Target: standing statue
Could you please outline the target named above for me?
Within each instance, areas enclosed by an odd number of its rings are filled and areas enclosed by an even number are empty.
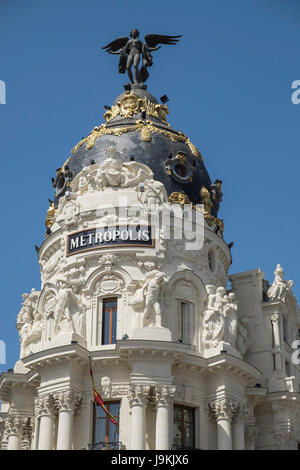
[[[17,326],[19,333],[21,346],[20,359],[30,354],[32,345],[40,341],[42,332],[42,322],[39,314],[37,311],[37,305],[40,293],[33,289],[30,294],[23,294],[23,305],[18,315],[17,322]]]
[[[203,315],[203,335],[202,333],[204,348],[209,349],[214,348],[218,346],[219,342],[223,340],[224,334],[224,327],[223,304],[225,303],[225,299],[226,289],[222,287],[218,287],[218,289],[213,285],[209,285],[205,288],[207,289],[208,297],[206,309]]]
[[[234,292],[228,294],[225,288],[221,286],[217,288],[213,285],[207,285],[206,288],[208,294],[208,298],[205,311],[204,310],[202,325],[202,339],[204,347],[207,350],[217,348],[221,342],[226,343],[236,349],[237,345],[238,323],[238,316],[237,314],[238,306]]]
[[[174,36],[151,34],[145,36],[145,44],[139,38],[140,32],[136,29],[132,29],[130,32],[130,39],[127,37],[119,37],[102,48],[111,54],[116,54],[120,55],[119,66],[119,73],[124,73],[127,71],[131,84],[140,84],[145,82],[149,78],[148,67],[152,66],[153,61],[151,52],[156,51],[160,48],[159,44],[176,45],[182,35]],[[141,56],[142,56],[142,65],[140,69],[138,68]],[[132,64],[134,68],[134,76],[132,73]]]
[[[294,283],[294,281],[290,280],[285,280],[283,279],[284,275],[284,271],[280,264],[278,264],[274,272],[274,280],[271,286],[268,290],[267,294],[271,301],[272,300],[279,300],[283,302],[285,302],[287,292],[290,290]]]
[[[73,284],[63,277],[56,282],[59,289],[57,300],[54,313],[55,322],[54,333],[56,335],[60,333],[76,333],[81,336],[85,336],[85,321],[84,306],[81,302],[79,292],[79,286]]]
[[[144,310],[142,324],[143,327],[161,327],[161,309],[159,301],[159,295],[160,289],[167,281],[166,275],[162,272],[155,269],[145,274],[145,280],[141,288],[137,290],[133,297],[132,305],[135,307],[143,306]]]
[[[229,293],[227,298],[227,302],[224,309],[225,321],[226,325],[224,337],[224,341],[230,344],[236,348],[237,335],[238,317],[237,312],[238,308],[235,293]]]

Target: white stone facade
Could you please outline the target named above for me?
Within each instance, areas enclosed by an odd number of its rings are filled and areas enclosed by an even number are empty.
[[[52,234],[48,236],[39,251],[42,282],[40,290],[23,295],[23,305],[16,322],[20,336],[20,358],[12,372],[3,373],[0,379],[1,412],[0,431],[0,449],[85,449],[95,442],[93,398],[89,368],[89,353],[92,358],[96,387],[105,401],[120,404],[118,446],[124,449],[172,449],[176,438],[174,413],[186,408],[191,415],[190,447],[202,449],[296,449],[300,441],[300,369],[291,361],[293,340],[297,339],[300,326],[299,308],[292,292],[292,282],[283,280],[283,269],[277,265],[273,285],[267,291],[262,271],[256,270],[227,276],[231,258],[229,249],[222,237],[206,225],[204,229],[205,241],[201,250],[185,250],[183,240],[165,240],[162,233],[155,241],[155,246],[125,246],[111,245],[66,256],[67,235],[96,227],[140,223],[136,216],[125,218],[108,210],[113,206],[119,207],[123,196],[131,204],[145,202],[146,192],[140,190],[142,183],[152,203],[162,204],[168,200],[163,184],[153,180],[151,169],[142,164],[131,162],[113,172],[109,155],[103,166],[95,164],[84,169],[71,182],[69,195],[61,197],[51,228]],[[103,305],[106,299],[114,298],[117,305],[116,341],[111,344],[103,344]],[[189,447],[183,440],[184,429],[179,429],[182,447]],[[233,288],[228,291],[228,280]]]

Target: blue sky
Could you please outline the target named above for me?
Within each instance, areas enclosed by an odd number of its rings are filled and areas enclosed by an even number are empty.
[[[168,94],[170,111],[169,122],[176,128],[182,130],[201,151],[212,179],[222,178],[224,195],[220,215],[224,220],[226,242],[234,241],[232,273],[261,267],[268,279],[272,280],[275,265],[280,262],[286,270],[286,278],[295,280],[294,292],[300,298],[299,259],[299,142],[300,106],[291,103],[291,83],[300,78],[300,2],[296,0],[159,0],[143,0],[0,0],[0,77],[7,85],[7,104],[0,105],[1,211],[1,310],[0,339],[7,343],[7,364],[0,367],[1,371],[13,366],[18,354],[18,338],[15,326],[16,317],[21,305],[21,294],[40,287],[39,267],[34,245],[42,243],[48,198],[53,196],[50,178],[69,155],[71,148],[96,125],[103,122],[103,105],[110,105],[122,90],[125,77],[117,73],[117,58],[104,53],[100,47],[117,37],[127,35],[132,27],[138,27],[141,33],[184,34],[177,47],[163,47],[156,53],[147,89],[157,97]]]

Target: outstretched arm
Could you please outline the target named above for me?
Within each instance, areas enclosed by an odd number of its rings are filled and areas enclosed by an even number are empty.
[[[148,48],[150,52],[156,51],[160,49],[162,47],[160,46],[159,46],[155,48],[149,48],[151,47]]]

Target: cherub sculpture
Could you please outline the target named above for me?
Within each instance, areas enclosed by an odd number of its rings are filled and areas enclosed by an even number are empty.
[[[153,61],[151,52],[158,50],[160,48],[159,44],[176,45],[182,35],[174,36],[151,34],[145,36],[145,43],[139,39],[139,31],[133,28],[130,32],[130,39],[127,37],[119,37],[102,48],[111,54],[116,54],[120,55],[119,66],[119,73],[124,73],[127,71],[131,84],[140,84],[145,82],[149,76],[148,67],[152,66]],[[138,68],[141,56],[142,56],[142,65],[140,69]],[[132,64],[134,67],[134,76],[132,73]]]

